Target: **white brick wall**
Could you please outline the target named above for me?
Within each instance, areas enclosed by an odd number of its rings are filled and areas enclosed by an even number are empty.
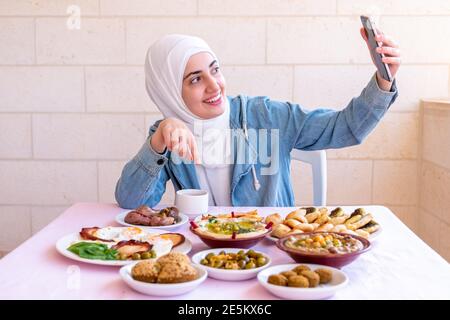
[[[382,29],[396,38],[402,48],[404,64],[398,75],[400,96],[383,121],[361,146],[329,151],[329,180],[328,199],[330,204],[386,204],[414,230],[433,227],[433,219],[423,223],[417,216],[418,190],[416,178],[419,133],[418,114],[419,98],[448,97],[450,85],[450,3],[446,0],[353,1],[349,0],[170,0],[2,0],[0,4],[0,208],[0,252],[8,251],[37,231],[73,203],[83,201],[113,202],[115,185],[124,163],[137,152],[147,134],[149,126],[162,117],[145,92],[143,66],[146,50],[151,43],[164,34],[177,32],[198,35],[207,41],[220,58],[228,84],[228,94],[268,95],[273,99],[296,102],[311,109],[321,106],[340,109],[362,90],[374,71],[367,49],[359,34],[359,13],[379,14]],[[311,174],[306,164],[292,163],[292,175],[297,204],[312,204]],[[68,8],[73,5],[81,11],[80,29],[70,30]],[[438,123],[427,122],[429,139],[442,132]],[[173,203],[173,188],[169,185],[162,203]],[[435,155],[437,148],[426,152],[433,159],[446,160]],[[431,169],[423,173],[426,179],[437,174]],[[344,180],[347,188],[340,188]]]

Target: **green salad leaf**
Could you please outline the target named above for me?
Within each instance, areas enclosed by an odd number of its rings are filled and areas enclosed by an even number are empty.
[[[117,250],[111,249],[105,244],[86,242],[79,242],[70,246],[67,250],[75,254],[76,254],[82,258],[96,260],[117,260],[117,254],[118,254]]]

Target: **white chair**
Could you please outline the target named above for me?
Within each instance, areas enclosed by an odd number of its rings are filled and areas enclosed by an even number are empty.
[[[324,150],[312,151],[306,151],[294,149],[291,152],[291,158],[300,161],[305,162],[310,164],[312,168],[313,186],[313,198],[314,206],[326,206],[327,186],[327,168],[326,153]]]

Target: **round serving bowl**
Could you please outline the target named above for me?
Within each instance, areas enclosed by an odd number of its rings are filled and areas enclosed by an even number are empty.
[[[370,249],[371,246],[370,241],[360,236],[343,233],[327,232],[308,232],[304,233],[296,234],[284,237],[278,240],[276,244],[278,248],[289,254],[296,262],[303,263],[309,263],[325,265],[337,268],[340,268],[352,262],[362,254]],[[286,246],[285,242],[292,237],[297,238],[307,235],[319,235],[322,234],[334,234],[344,236],[348,236],[358,240],[363,244],[363,248],[355,252],[336,254],[321,254],[301,251]]]
[[[198,236],[206,245],[212,248],[250,248],[256,245],[260,241],[265,238],[265,237],[272,229],[266,229],[265,232],[252,237],[246,238],[238,238],[232,239],[232,237],[223,239],[218,238],[200,233],[196,229],[191,226],[190,228],[191,232]]]
[[[197,265],[193,265],[196,270],[197,270],[198,276],[195,280],[178,283],[149,283],[133,279],[131,271],[135,264],[139,263],[137,261],[136,263],[127,265],[120,269],[120,274],[125,283],[133,289],[141,293],[148,295],[164,297],[169,296],[174,296],[184,294],[189,292],[197,288],[200,284],[206,280],[207,276],[207,271]]]
[[[274,295],[284,299],[306,300],[321,299],[325,299],[331,297],[339,290],[346,286],[349,280],[345,273],[338,269],[315,264],[305,264],[312,269],[322,268],[324,267],[332,272],[332,281],[326,284],[320,284],[316,287],[312,288],[305,288],[281,286],[268,283],[268,279],[270,275],[290,270],[301,265],[299,264],[285,264],[283,265],[276,265],[265,269],[258,273],[257,277],[260,284],[267,290]]]
[[[259,251],[254,252],[261,254],[267,261],[265,265],[256,268],[239,270],[235,270],[216,268],[208,266],[201,264],[201,261],[210,253],[218,254],[222,251],[225,251],[227,253],[236,253],[243,249],[237,248],[216,248],[202,251],[195,254],[192,258],[193,263],[200,266],[208,271],[208,276],[219,280],[230,281],[235,281],[246,280],[251,279],[256,277],[259,272],[266,268],[270,266],[271,260],[269,256]]]

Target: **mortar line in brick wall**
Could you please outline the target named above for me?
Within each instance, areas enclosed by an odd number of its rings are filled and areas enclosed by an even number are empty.
[[[1,158],[0,162],[14,161],[33,162],[39,161],[44,162],[79,162],[112,161],[116,162],[119,161],[127,161],[131,158],[45,158],[41,157],[39,158]],[[399,161],[415,161],[418,159],[410,158],[393,159],[385,158],[356,158],[358,159],[352,158],[332,158],[328,157],[328,160],[339,161],[388,161],[392,162]],[[434,165],[439,166],[439,165],[432,163]],[[444,170],[446,168],[440,167]]]
[[[86,73],[86,68],[87,67],[83,66],[83,89],[84,93],[83,97],[84,103],[84,112],[86,113],[88,112],[87,101],[87,90]]]
[[[161,114],[157,112],[144,112],[114,111],[96,112],[98,111],[87,112],[81,111],[77,112],[69,111],[65,112],[57,111],[53,112],[47,111],[44,112],[32,111],[29,110],[25,111],[14,112],[10,111],[6,111],[2,112],[0,109],[0,115],[21,115],[25,114],[42,115],[60,115],[58,116],[65,115],[126,115],[133,116],[131,115],[142,116],[161,116]],[[419,111],[407,110],[392,110],[388,112],[391,114],[417,114]]]
[[[374,172],[375,162],[374,160],[370,161],[372,162],[371,171],[371,202],[373,205],[374,201],[374,176],[375,178]]]
[[[360,14],[316,14],[271,14],[249,15],[243,15],[227,14],[229,15],[208,13],[203,15],[197,14],[191,14],[187,15],[181,14],[176,14],[136,15],[118,15],[110,14],[106,15],[96,14],[83,14],[85,19],[101,19],[110,20],[122,18],[141,19],[163,19],[184,18],[188,19],[193,18],[208,19],[217,18],[240,19],[238,18],[246,19],[253,18],[257,19],[266,18],[278,18],[282,19],[297,18],[354,18],[358,18]],[[450,13],[435,13],[431,14],[415,13],[395,14],[383,13],[383,17],[388,18],[411,18],[409,17],[420,18],[449,17]],[[63,15],[22,15],[19,14],[15,15],[0,15],[0,18],[39,18],[37,19],[53,18],[66,19],[67,17]]]
[[[99,188],[100,190],[99,184],[100,186],[99,170],[99,161],[96,161],[96,165],[97,177],[96,181],[97,183],[97,201],[100,201],[100,192]]]
[[[98,161],[105,162],[123,162],[128,161],[133,157],[131,156],[128,158],[41,158],[32,158],[34,159],[26,158],[2,158],[0,159],[0,163],[5,162],[70,162],[74,162],[94,163]]]
[[[349,63],[345,62],[333,63],[311,63],[307,62],[303,63],[280,63],[268,62],[263,64],[259,63],[251,64],[227,64],[221,63],[222,67],[269,67],[274,66],[278,67],[283,66],[287,67],[296,66],[302,67],[303,66],[372,66],[373,64],[369,62],[365,63]],[[93,67],[116,67],[120,68],[127,67],[140,67],[144,68],[143,64],[126,63],[124,64],[67,64],[63,63],[55,64],[1,64],[0,62],[0,67],[10,68],[17,67],[58,67],[62,68],[65,67],[70,68]],[[418,62],[402,62],[402,66],[415,66],[420,67],[435,66],[448,67],[450,68],[449,62],[434,62],[430,63]]]
[[[34,141],[33,126],[34,128],[33,121],[33,114],[30,114],[30,136],[31,142],[30,140],[31,152],[31,159],[34,159]]]
[[[25,206],[42,208],[47,207],[52,207],[54,208],[63,206],[64,207],[71,206],[71,204],[47,204],[49,205],[43,204],[18,204],[16,203],[12,204],[4,203],[0,203],[0,207],[3,206],[22,207],[22,206],[25,207]]]
[[[295,66],[292,66],[291,69],[292,74],[291,75],[292,87],[291,98],[292,100],[290,101],[294,101],[295,99],[296,84],[295,81],[296,81],[295,76]]]
[[[265,32],[265,65],[267,65],[268,61],[268,19],[265,19],[265,26],[264,24]]]
[[[125,63],[129,62],[128,61],[128,55],[127,38],[127,31],[128,19],[124,19],[124,47]]]
[[[34,64],[37,64],[37,25],[36,20],[38,19],[34,18],[33,21],[34,19]]]

